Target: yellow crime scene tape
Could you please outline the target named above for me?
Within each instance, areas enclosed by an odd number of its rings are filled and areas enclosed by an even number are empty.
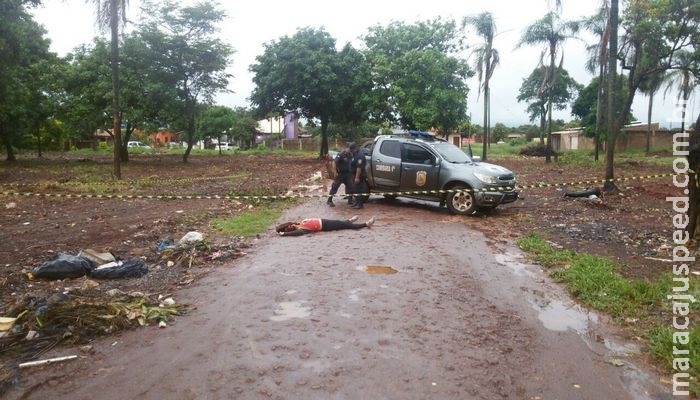
[[[314,194],[306,194],[302,193],[279,195],[134,195],[112,194],[81,194],[49,193],[10,191],[1,191],[0,196],[31,197],[61,198],[74,199],[116,199],[127,200],[136,199],[159,200],[238,200],[247,201],[272,200],[314,197],[327,197],[328,193]],[[561,183],[539,183],[527,185],[516,185],[512,187],[505,187],[482,189],[473,189],[469,188],[420,191],[378,192],[355,194],[360,195],[403,196],[418,195],[431,195],[462,192],[485,192],[566,187],[575,186],[648,180],[674,176],[674,173],[596,180],[589,180]],[[153,180],[140,180],[122,181],[125,185],[143,184],[149,182],[163,183],[167,181],[171,183],[185,183],[195,180],[189,179]],[[16,183],[0,184],[0,186],[26,186],[49,185],[53,187],[63,185],[90,184],[85,182],[68,182],[64,183],[44,183],[28,184]],[[205,177],[195,179],[198,181],[209,179],[215,179],[220,180],[227,177]],[[91,182],[105,184],[114,185],[116,182]]]

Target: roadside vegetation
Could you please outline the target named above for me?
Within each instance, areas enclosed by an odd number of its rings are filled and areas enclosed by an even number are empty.
[[[691,310],[688,316],[691,322],[690,340],[688,344],[673,343],[673,319],[672,302],[667,300],[667,296],[673,293],[674,275],[669,272],[661,275],[652,280],[636,278],[628,279],[617,272],[618,266],[608,259],[589,254],[563,249],[557,249],[536,233],[531,233],[518,240],[519,247],[543,267],[553,279],[564,284],[572,295],[585,306],[602,312],[610,316],[622,326],[629,330],[631,336],[642,338],[652,358],[669,374],[673,373],[673,359],[674,349],[689,350],[690,367],[690,377],[700,377],[700,326],[691,321],[697,321],[700,316],[700,303],[696,302],[690,305]],[[696,299],[700,299],[700,280],[694,275],[690,275],[691,293]],[[695,379],[691,380],[690,391],[695,396],[700,395],[700,383]]]

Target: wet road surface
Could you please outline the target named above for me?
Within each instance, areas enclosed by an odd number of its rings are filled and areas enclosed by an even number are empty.
[[[338,207],[328,209],[318,197],[288,210],[280,222],[312,217],[342,219],[358,213],[362,222],[374,214],[378,222],[370,229],[324,232],[297,237],[278,237],[270,230],[245,256],[215,271],[195,285],[176,293],[176,300],[196,307],[166,328],[149,327],[125,333],[96,343],[91,353],[74,362],[28,370],[9,398],[44,399],[497,399],[668,399],[669,387],[659,385],[659,378],[639,365],[637,345],[621,340],[605,319],[578,307],[536,267],[526,262],[518,250],[505,240],[487,237],[464,224],[464,219],[434,207],[393,204],[373,200],[362,210],[354,210],[337,200]]]

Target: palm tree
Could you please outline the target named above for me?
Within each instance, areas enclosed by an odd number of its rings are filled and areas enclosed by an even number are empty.
[[[482,160],[487,160],[487,148],[489,144],[490,136],[490,95],[489,82],[500,60],[498,50],[493,48],[493,42],[496,35],[496,26],[491,12],[483,12],[477,16],[465,17],[462,26],[471,25],[476,29],[477,34],[483,38],[484,42],[476,47],[473,52],[476,57],[475,67],[478,77],[481,90],[484,94],[484,128],[483,139]]]
[[[650,149],[651,127],[651,121],[653,106],[653,99],[658,90],[667,79],[667,75],[662,71],[648,76],[641,82],[639,88],[640,92],[645,94],[649,97],[648,101],[647,120],[646,147],[646,152],[649,153]]]
[[[111,34],[111,44],[110,59],[112,75],[112,93],[114,152],[114,157],[113,174],[116,179],[121,179],[121,170],[120,166],[122,141],[121,136],[121,115],[119,95],[119,28],[126,23],[126,9],[128,5],[128,0],[86,0],[86,1],[95,3],[98,26],[102,29],[109,26]]]
[[[551,95],[554,91],[546,89],[553,87],[558,77],[559,72],[563,65],[563,52],[561,48],[564,41],[570,38],[574,38],[579,29],[579,21],[561,21],[559,15],[555,12],[550,11],[544,17],[533,24],[527,27],[516,48],[526,45],[535,45],[544,44],[545,47],[542,52],[539,65],[545,67],[545,78],[543,82],[542,92],[547,91],[549,94],[547,104],[548,123],[547,132],[547,142],[546,163],[551,162],[552,144],[552,100]],[[549,57],[549,65],[544,65],[544,61],[547,54]],[[560,59],[557,67],[555,63],[558,55]]]
[[[692,72],[697,68],[697,56],[694,60],[693,53],[686,50],[679,50],[674,56],[674,68],[669,71],[666,80],[668,82],[664,94],[676,87],[678,91],[678,102],[683,101],[684,106],[682,110],[687,110],[687,103],[694,90],[700,83],[700,78]],[[684,132],[685,128],[686,115],[684,111],[681,122],[681,132]]]
[[[596,112],[595,141],[594,158],[597,162],[599,158],[600,140],[600,136],[602,117],[601,113],[602,109],[604,89],[603,84],[607,66],[607,52],[609,29],[608,21],[609,9],[608,0],[602,0],[601,7],[597,13],[583,22],[584,27],[595,35],[599,37],[599,43],[587,47],[590,57],[586,64],[586,68],[589,72],[594,73],[597,67],[598,73],[598,84]]]
[[[617,112],[616,98],[614,90],[616,86],[617,78],[618,28],[619,0],[611,0],[608,22],[609,38],[608,56],[607,89],[607,117],[606,160],[604,190],[607,192],[614,192],[618,189],[614,182],[614,151],[618,126],[615,120]]]

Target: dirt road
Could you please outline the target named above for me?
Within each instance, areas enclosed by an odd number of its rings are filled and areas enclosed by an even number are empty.
[[[63,364],[23,370],[22,381],[8,394],[10,399],[312,399],[668,399],[669,388],[659,384],[659,378],[640,365],[636,344],[624,342],[603,318],[578,308],[537,267],[527,264],[511,244],[469,229],[461,219],[436,208],[372,202],[359,212],[361,221],[375,214],[378,221],[372,229],[320,233],[298,237],[279,237],[270,231],[242,258],[213,272],[197,284],[178,293],[176,300],[197,307],[166,328],[148,327],[97,342],[89,353]],[[329,209],[317,198],[289,210],[283,220],[293,220],[306,217],[347,218],[354,212],[344,203]]]

